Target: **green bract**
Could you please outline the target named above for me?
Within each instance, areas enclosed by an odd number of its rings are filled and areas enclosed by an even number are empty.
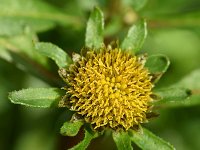
[[[171,145],[144,128],[140,127],[139,129],[125,131],[121,130],[119,131],[112,131],[112,136],[116,145],[119,150],[132,150],[132,142],[142,149],[147,150],[153,150],[157,149],[162,150],[171,150],[176,149]],[[193,83],[193,78],[194,76],[199,79],[199,70],[184,78],[182,81],[172,86],[162,89],[155,89],[154,94],[151,96],[157,101],[152,104],[158,106],[162,105],[170,107],[170,106],[193,105],[193,103],[200,103],[194,100],[200,96],[194,96],[191,90],[194,87],[187,87],[187,83]],[[64,91],[57,87],[58,88],[33,88],[10,92],[9,97],[12,103],[33,107],[58,107],[58,102],[64,94]],[[37,57],[44,57],[46,56],[52,59],[56,63],[59,68],[66,68],[72,63],[72,59],[65,51],[50,43],[40,42],[35,41],[35,48],[30,46],[31,44],[24,48],[25,53],[29,53],[30,57],[33,55],[40,55]],[[99,8],[95,8],[91,14],[87,24],[85,42],[85,46],[94,50],[98,50],[103,44],[104,21],[103,14]],[[65,122],[61,128],[60,133],[65,136],[76,136],[82,126],[84,128],[85,135],[83,140],[70,150],[82,150],[87,148],[92,139],[105,134],[105,132],[93,130],[90,125],[84,123],[84,121],[72,117],[70,121]],[[124,39],[120,46],[123,50],[131,52],[132,54],[136,54],[141,50],[147,34],[147,28],[145,20],[140,20],[130,28],[127,35]],[[167,70],[170,63],[168,57],[158,54],[159,55],[143,56],[146,61],[145,66],[149,71],[152,76],[152,82],[156,83]],[[37,31],[44,30],[50,27],[56,23],[64,24],[73,19],[47,6],[44,7],[48,7],[47,11],[41,13],[45,14],[47,15],[41,15],[37,14],[37,11],[33,11],[34,17],[36,21],[42,17],[45,17],[47,22],[50,22],[45,26],[40,26],[43,24],[36,24],[32,21],[27,23]],[[1,45],[14,51],[19,50],[12,47],[17,47],[18,43],[15,41],[7,40],[7,41],[0,38]],[[6,15],[4,10],[0,10],[1,14],[0,19],[0,27],[2,24],[1,19]],[[21,8],[14,8],[17,9],[19,17],[23,19]],[[10,18],[3,23],[17,23],[11,18]],[[26,36],[32,35],[30,32],[21,37],[26,41]],[[48,11],[54,11],[54,16],[48,16]],[[28,51],[27,47],[30,47],[36,51]],[[28,1],[21,0],[23,5],[25,5]],[[1,34],[11,34],[5,30],[5,33],[0,33]],[[37,3],[37,7],[45,4]],[[9,9],[11,15],[13,14],[12,9]],[[17,33],[23,29],[16,29]],[[75,19],[70,23],[76,23]],[[139,9],[142,6],[135,6]],[[6,0],[3,4],[8,2]],[[22,7],[24,10],[24,6],[19,6]],[[42,62],[45,66],[45,62]]]

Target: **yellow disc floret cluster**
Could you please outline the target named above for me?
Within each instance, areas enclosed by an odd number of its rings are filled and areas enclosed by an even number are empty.
[[[151,91],[153,86],[150,80],[150,76],[148,70],[144,68],[144,64],[139,58],[128,53],[122,51],[118,48],[113,48],[105,47],[98,52],[88,51],[85,57],[80,57],[75,63],[71,65],[67,71],[65,78],[69,85],[66,89],[69,96],[69,103],[71,110],[75,111],[83,117],[86,122],[93,124],[95,129],[101,127],[109,127],[113,129],[124,128],[122,129],[128,130],[129,128],[144,122],[147,121],[146,115],[148,112],[150,107],[149,102],[152,100],[150,96],[152,93]]]

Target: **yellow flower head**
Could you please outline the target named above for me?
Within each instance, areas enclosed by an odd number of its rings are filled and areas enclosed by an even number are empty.
[[[67,95],[64,99],[64,103],[70,107],[70,109],[75,111],[82,116],[86,122],[93,124],[95,129],[101,127],[109,127],[113,129],[117,129],[122,128],[128,130],[129,128],[144,122],[148,120],[146,115],[150,110],[150,104],[149,104],[152,100],[150,96],[152,93],[151,91],[153,86],[150,80],[151,78],[148,71],[144,66],[144,62],[140,57],[134,56],[128,53],[123,51],[119,48],[111,48],[111,46],[104,47],[98,52],[92,51],[88,51],[85,57],[77,57],[78,59],[66,70],[60,70],[60,74],[63,78],[69,85],[65,88],[67,91]],[[65,99],[68,97],[68,100]]]

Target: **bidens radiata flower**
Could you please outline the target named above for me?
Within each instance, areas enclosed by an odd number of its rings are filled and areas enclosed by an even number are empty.
[[[113,48],[111,45],[104,46],[97,51],[92,50],[88,50],[84,57],[77,54],[74,55],[74,63],[69,66],[69,68],[59,70],[59,74],[68,85],[64,89],[66,90],[66,94],[60,103],[60,106],[67,106],[74,111],[81,115],[85,122],[92,124],[95,130],[102,127],[108,127],[115,130],[120,129],[128,130],[128,129],[141,123],[147,122],[147,115],[151,110],[152,106],[150,104],[152,100],[151,96],[153,85],[151,82],[151,77],[148,71],[144,66],[144,61],[141,57],[133,55],[128,52],[121,50],[118,46]]]

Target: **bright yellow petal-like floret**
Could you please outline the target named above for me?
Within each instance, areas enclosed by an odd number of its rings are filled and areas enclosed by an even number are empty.
[[[122,128],[126,130],[135,125],[145,122],[147,119],[146,114],[149,110],[149,102],[152,101],[150,96],[152,93],[151,91],[153,86],[150,80],[150,76],[148,70],[144,66],[143,62],[138,58],[126,52],[122,51],[118,48],[111,49],[113,48],[104,47],[98,52],[88,51],[85,57],[82,57],[76,62],[70,66],[65,77],[69,85],[67,89],[67,94],[70,95],[69,100],[69,105],[71,108],[71,110],[77,111],[78,114],[82,115],[86,122],[90,123],[94,125],[95,129],[101,127],[109,127],[115,129]]]

